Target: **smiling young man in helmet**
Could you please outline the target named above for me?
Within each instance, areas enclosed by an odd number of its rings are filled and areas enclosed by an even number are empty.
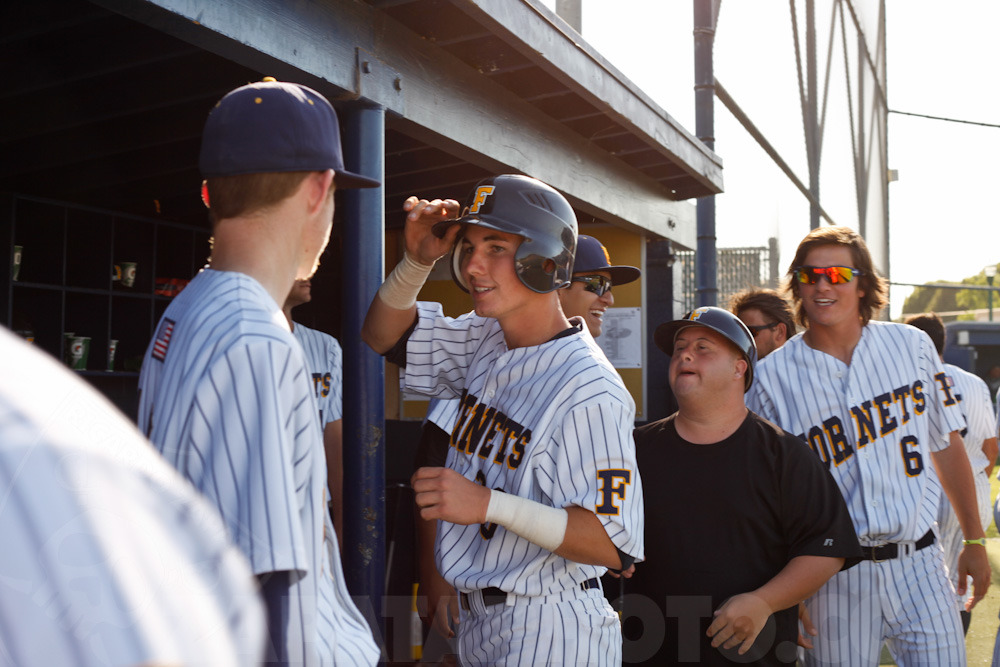
[[[608,249],[595,237],[580,234],[577,241],[570,286],[556,290],[564,314],[569,318],[580,317],[594,339],[602,336],[605,313],[615,302],[611,287],[635,282],[642,275],[639,268],[626,265],[612,265]],[[455,591],[443,581],[435,566],[433,549],[437,530],[437,521],[425,521],[417,517],[419,584],[420,599],[418,606],[422,616],[438,634],[445,638],[452,638],[459,619],[458,601]],[[429,407],[415,455],[415,467],[445,465],[450,433],[460,408],[460,400],[433,400]],[[425,657],[436,650],[436,644],[425,644]]]
[[[797,605],[861,552],[848,512],[834,481],[798,439],[746,410],[743,397],[753,380],[757,352],[751,331],[733,314],[720,308],[702,306],[676,321],[661,324],[654,333],[657,346],[671,357],[668,380],[680,407],[675,414],[635,430],[639,472],[654,476],[658,483],[645,489],[648,564],[637,567],[628,590],[651,601],[656,607],[637,607],[636,618],[642,622],[642,636],[630,642],[625,658],[628,663],[726,665],[737,663],[777,665],[796,661]]]
[[[635,403],[580,318],[566,319],[555,291],[569,284],[578,234],[575,213],[561,194],[533,178],[506,174],[479,183],[462,216],[456,220],[457,201],[407,200],[406,255],[374,298],[361,334],[373,349],[404,366],[406,388],[434,397],[461,399],[461,408],[452,430],[446,468],[420,468],[411,479],[423,519],[440,519],[436,550],[438,570],[458,592],[465,616],[459,628],[459,653],[462,664],[621,664],[621,623],[600,590],[599,578],[608,568],[623,569],[642,556],[641,485],[635,464],[631,434]],[[450,251],[454,280],[472,295],[476,315],[453,319],[444,317],[439,304],[415,302],[416,295],[435,261]]]

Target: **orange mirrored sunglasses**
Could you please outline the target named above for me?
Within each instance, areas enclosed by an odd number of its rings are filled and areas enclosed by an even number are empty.
[[[863,271],[857,269],[852,267],[842,266],[819,267],[813,266],[800,266],[793,271],[796,279],[799,283],[812,285],[817,283],[821,277],[826,277],[829,283],[834,285],[839,284],[849,283],[857,276],[863,275]]]

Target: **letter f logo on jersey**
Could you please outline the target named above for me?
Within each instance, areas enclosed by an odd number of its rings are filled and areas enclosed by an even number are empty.
[[[619,507],[614,503],[614,496],[624,500],[626,496],[627,485],[631,483],[631,471],[626,469],[605,469],[597,471],[597,476],[601,482],[600,495],[601,503],[595,509],[595,513],[606,515],[618,515],[620,511]]]
[[[469,208],[469,212],[474,214],[479,212],[481,207],[485,204],[487,197],[494,193],[495,186],[489,185],[485,185],[477,188],[473,201]]]

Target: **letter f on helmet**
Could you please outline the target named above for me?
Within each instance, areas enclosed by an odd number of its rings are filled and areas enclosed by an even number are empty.
[[[470,213],[478,213],[481,207],[485,202],[488,196],[494,192],[495,186],[491,185],[484,185],[479,187],[478,187],[468,211]]]

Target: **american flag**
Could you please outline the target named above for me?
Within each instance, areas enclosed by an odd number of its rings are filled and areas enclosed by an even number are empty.
[[[159,326],[153,344],[152,357],[164,363],[175,322],[164,317]]]

